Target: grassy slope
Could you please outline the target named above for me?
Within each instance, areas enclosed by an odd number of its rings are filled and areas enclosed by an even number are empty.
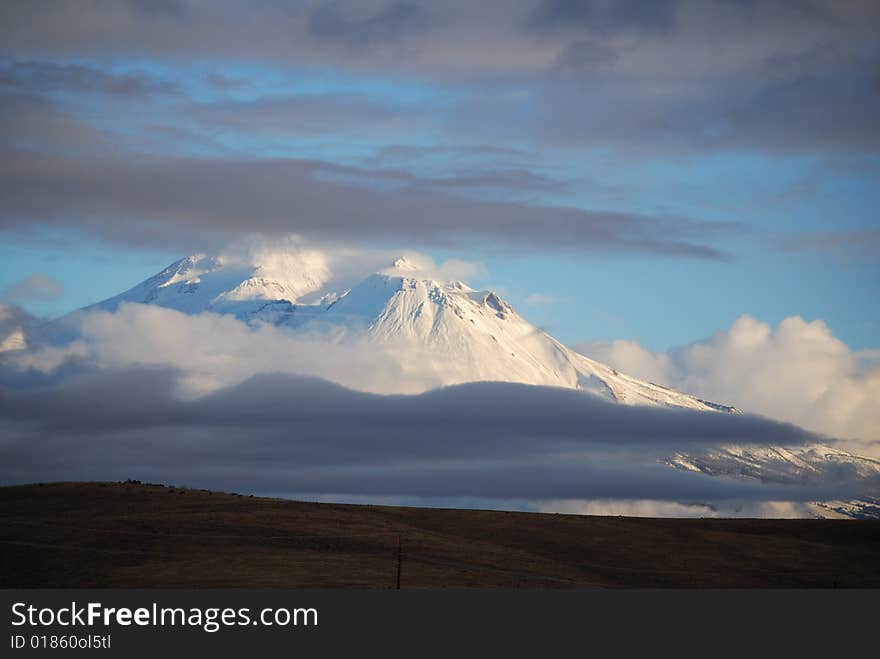
[[[306,503],[145,485],[88,483],[0,487],[0,587],[52,587],[394,587],[396,576],[398,538],[402,538],[402,587],[540,587],[597,586],[880,587],[880,522],[797,520],[673,520]]]

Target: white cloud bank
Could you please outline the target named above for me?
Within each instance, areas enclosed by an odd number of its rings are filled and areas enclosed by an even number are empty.
[[[400,346],[381,347],[357,335],[347,336],[343,329],[295,333],[267,324],[251,327],[232,316],[206,312],[190,315],[157,306],[123,303],[117,312],[88,312],[75,317],[79,338],[66,345],[42,347],[13,355],[16,368],[51,373],[71,360],[105,369],[124,368],[135,366],[177,369],[181,374],[178,393],[189,399],[235,384],[260,373],[283,373],[320,377],[357,390],[381,393],[418,393],[442,385],[438,374],[425,366],[431,360],[421,357],[424,349],[414,345],[406,347],[406,352],[413,357],[405,362],[394,357]]]
[[[623,372],[711,400],[732,404],[745,410],[796,424],[834,437],[854,440],[852,449],[864,454],[880,456],[880,353],[876,351],[852,351],[820,320],[808,322],[797,316],[786,318],[775,328],[749,316],[742,316],[727,330],[717,332],[711,338],[665,352],[653,352],[632,341],[621,340],[579,344],[577,350],[611,365]]]

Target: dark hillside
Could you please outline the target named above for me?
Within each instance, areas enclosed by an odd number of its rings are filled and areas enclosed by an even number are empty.
[[[631,586],[648,587],[879,587],[880,579],[880,522],[813,520],[673,520],[308,503],[139,484],[69,483],[0,488],[0,587],[332,587],[393,588],[396,582],[398,539],[402,545],[402,584],[403,588]]]

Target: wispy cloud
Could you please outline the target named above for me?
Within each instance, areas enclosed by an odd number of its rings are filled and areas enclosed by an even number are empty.
[[[880,254],[880,229],[869,228],[861,230],[814,232],[807,232],[785,237],[782,241],[785,248],[794,251],[809,251],[834,255],[846,258],[855,258],[876,259]]]
[[[134,71],[118,73],[95,66],[88,66],[76,63],[64,63],[25,60],[8,63],[0,68],[0,89],[13,90],[30,93],[37,92],[63,92],[81,94],[94,93],[144,98],[153,95],[168,95],[177,94],[180,90],[176,83],[144,72]]]
[[[40,273],[34,273],[14,283],[8,287],[0,291],[0,299],[19,304],[30,302],[50,301],[58,298],[63,294],[64,290],[62,282]]]
[[[480,200],[448,193],[449,182],[422,180],[417,190],[383,191],[367,185],[375,173],[313,160],[173,158],[145,155],[135,158],[106,155],[83,157],[49,157],[29,152],[6,152],[0,160],[0,186],[5,202],[0,214],[0,228],[13,231],[24,221],[84,229],[109,239],[132,244],[164,244],[210,231],[220,243],[255,232],[277,235],[295,233],[312,239],[387,240],[418,245],[455,246],[477,238],[516,247],[540,245],[557,249],[615,250],[715,260],[730,258],[723,250],[706,243],[705,238],[727,234],[732,226],[683,218]],[[364,184],[353,184],[351,179],[362,179]]]

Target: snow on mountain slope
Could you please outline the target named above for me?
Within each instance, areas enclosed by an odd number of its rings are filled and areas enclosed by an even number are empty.
[[[880,477],[880,460],[862,457],[821,444],[787,447],[730,445],[691,454],[677,453],[663,462],[671,467],[720,477],[757,480],[762,482],[798,485],[817,485],[843,480],[871,482],[865,489],[874,493]],[[817,517],[834,518],[880,519],[880,497],[866,494],[860,498],[843,501],[815,501],[808,505]]]
[[[16,307],[11,305],[0,303],[0,355],[7,352],[12,353],[26,350],[29,344],[28,337],[30,327],[33,323],[33,319],[24,312]]]
[[[744,446],[728,445],[717,449],[707,450],[695,455],[677,453],[666,461],[669,466],[716,476],[751,478],[769,482],[799,484],[818,484],[832,478],[839,479],[845,477],[862,479],[880,476],[880,460],[857,456],[841,450],[818,444],[795,447]]]
[[[711,405],[690,396],[631,378],[575,352],[526,321],[508,304],[491,291],[475,291],[462,282],[443,283],[400,274],[375,274],[366,279],[329,307],[316,321],[363,329],[374,341],[386,344],[403,343],[425,346],[432,362],[431,366],[445,384],[493,380],[581,389],[614,401],[627,404],[666,405],[705,410],[714,409]]]
[[[27,341],[23,329],[19,327],[14,329],[3,336],[0,336],[0,352],[7,352],[25,350],[27,347]]]
[[[188,313],[207,311],[245,316],[272,302],[281,301],[293,302],[320,289],[327,281],[330,272],[320,255],[307,253],[292,255],[267,253],[246,259],[196,254],[177,261],[161,272],[129,290],[85,309],[113,311],[123,302],[153,304]]]

